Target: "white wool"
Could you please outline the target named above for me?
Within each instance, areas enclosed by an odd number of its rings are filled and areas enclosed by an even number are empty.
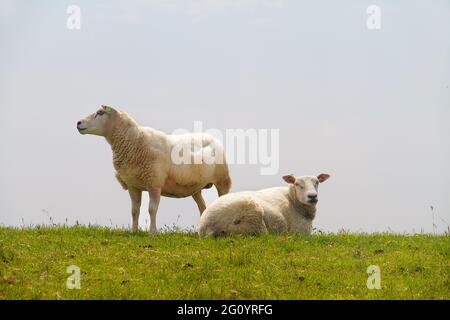
[[[316,203],[308,202],[308,196],[312,197],[317,196],[317,188],[319,183],[328,179],[328,175],[323,179],[317,179],[321,176],[306,176],[293,178],[288,187],[278,187],[255,191],[247,191],[228,194],[215,200],[204,212],[200,219],[198,230],[199,236],[217,236],[231,234],[252,235],[263,232],[277,233],[288,232],[310,235],[312,230],[312,224],[316,211]]]
[[[137,231],[142,192],[149,192],[150,198],[149,211],[151,223],[150,232],[156,232],[156,214],[161,196],[179,198],[192,196],[198,206],[200,214],[205,210],[205,203],[201,193],[202,189],[216,186],[219,196],[229,192],[231,185],[228,168],[225,158],[221,158],[222,162],[210,163],[201,162],[195,163],[179,164],[173,161],[173,149],[188,142],[194,141],[203,151],[213,149],[220,154],[224,154],[222,145],[212,136],[207,134],[200,134],[168,135],[162,132],[151,128],[139,126],[128,114],[103,105],[98,111],[78,122],[77,126],[80,133],[97,135],[105,137],[112,149],[114,167],[116,171],[116,178],[124,189],[128,190],[132,203],[132,214],[133,230]]]

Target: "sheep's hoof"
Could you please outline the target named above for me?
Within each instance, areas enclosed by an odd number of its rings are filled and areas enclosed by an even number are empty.
[[[157,230],[158,229],[150,229],[149,232],[149,234],[154,235],[158,233]]]

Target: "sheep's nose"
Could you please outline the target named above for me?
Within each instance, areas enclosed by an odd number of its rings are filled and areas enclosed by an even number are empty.
[[[308,194],[308,198],[312,200],[318,199],[317,198],[317,194]]]
[[[77,122],[77,127],[79,127],[80,126],[82,122],[80,121]]]

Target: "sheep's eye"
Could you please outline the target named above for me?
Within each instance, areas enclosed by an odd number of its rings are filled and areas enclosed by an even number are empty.
[[[100,116],[104,114],[104,112],[102,111],[98,111],[96,115],[96,116]]]

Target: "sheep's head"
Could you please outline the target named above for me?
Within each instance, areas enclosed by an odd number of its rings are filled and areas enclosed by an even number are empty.
[[[111,107],[107,106],[103,106],[95,112],[89,115],[85,118],[77,122],[77,127],[78,131],[82,134],[89,134],[102,136],[106,136],[111,130],[113,119],[117,115],[117,111]]]
[[[293,175],[287,175],[282,177],[286,182],[290,184],[295,191],[295,195],[298,201],[303,204],[311,206],[316,206],[318,199],[318,188],[319,184],[327,180],[331,176],[323,173],[316,176],[304,176],[296,177]]]

